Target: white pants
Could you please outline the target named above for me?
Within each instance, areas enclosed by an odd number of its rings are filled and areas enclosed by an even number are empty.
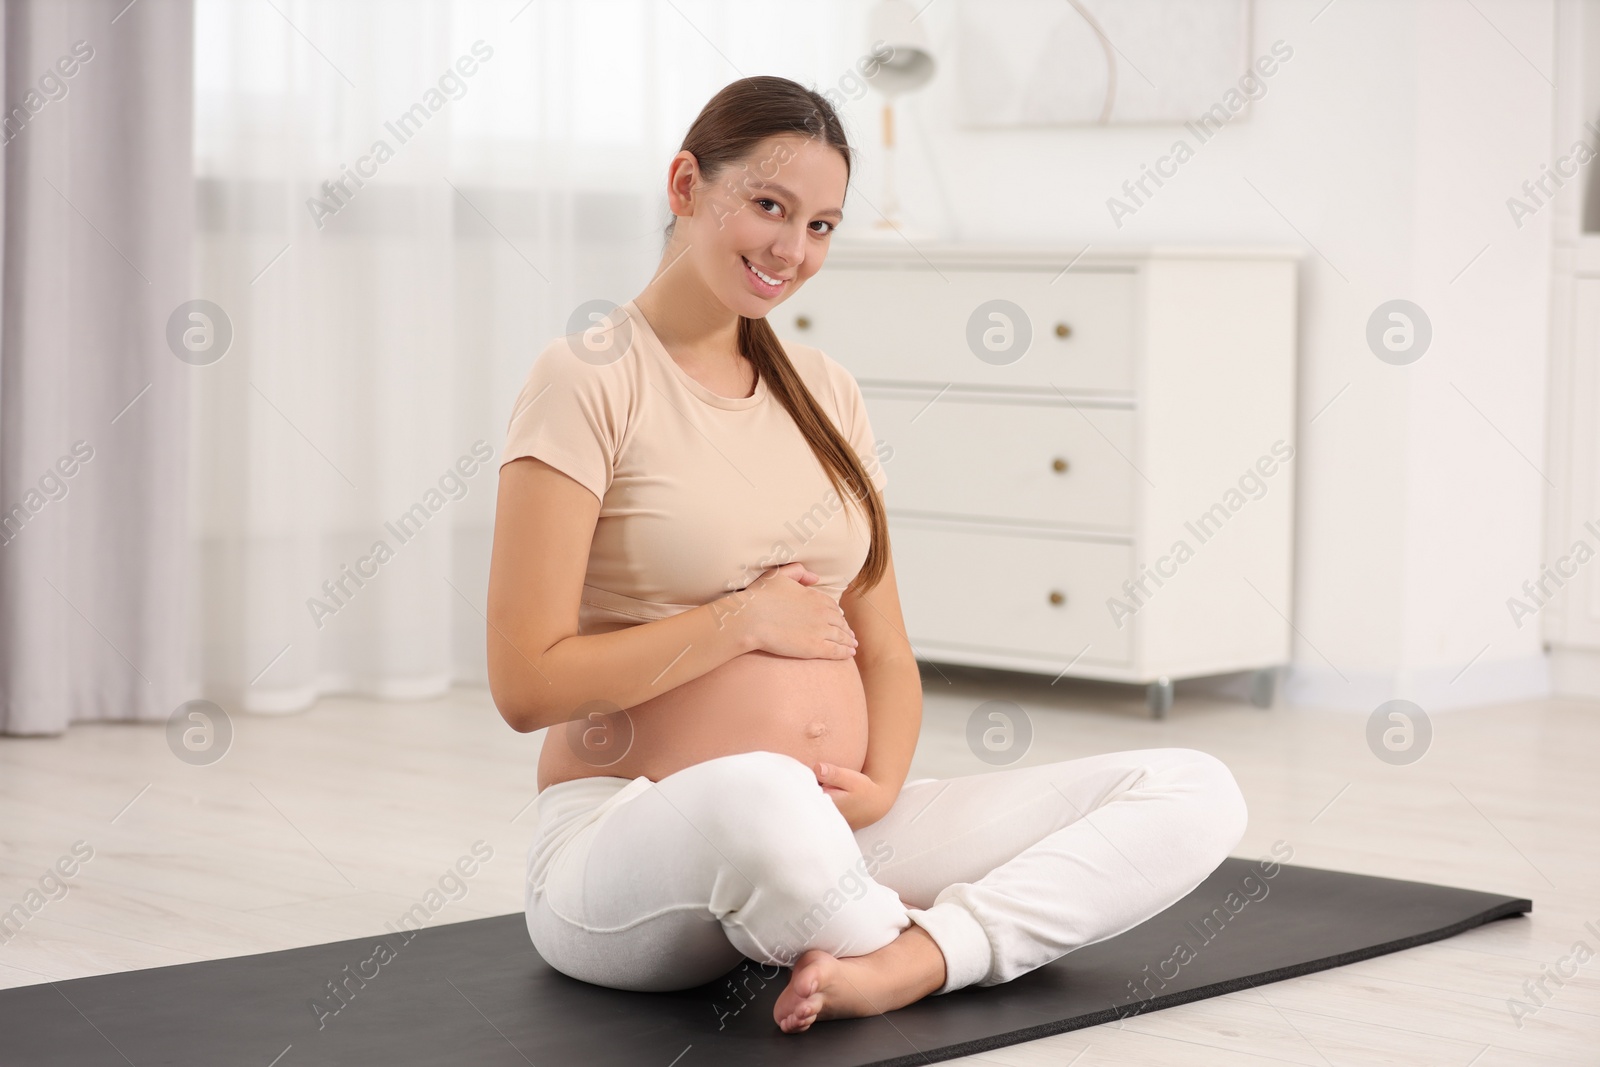
[[[526,915],[533,946],[552,967],[579,980],[618,989],[657,991],[691,988],[721,977],[746,959],[789,967],[801,951],[818,947],[836,956],[864,955],[893,942],[913,921],[925,929],[944,954],[947,978],[939,992],[1005,982],[1080,948],[1123,932],[1182,899],[1215,869],[1244,834],[1248,811],[1226,765],[1196,749],[1164,748],[1120,752],[954,778],[909,780],[884,818],[853,832],[807,765],[787,755],[757,750],[712,759],[661,778],[590,777],[555,784],[541,792],[527,870]]]

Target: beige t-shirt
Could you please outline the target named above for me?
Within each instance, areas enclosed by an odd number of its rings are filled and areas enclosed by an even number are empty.
[[[670,616],[747,586],[767,567],[798,560],[821,576],[815,587],[837,598],[860,570],[869,549],[869,529],[858,505],[837,494],[794,421],[760,378],[751,397],[720,397],[687,374],[666,351],[632,300],[590,330],[550,342],[532,364],[509,423],[501,464],[526,455],[537,457],[589,488],[601,502],[583,587],[579,621],[580,633],[600,632]],[[887,482],[858,385],[845,368],[816,348],[784,341],[790,361],[824,412],[834,421],[880,491]]]

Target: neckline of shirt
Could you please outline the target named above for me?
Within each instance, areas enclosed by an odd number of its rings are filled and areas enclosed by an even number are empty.
[[[686,372],[670,355],[634,301],[630,301],[622,307],[638,327],[638,334],[643,336],[645,347],[651,351],[657,359],[665,363],[671,373],[689,392],[708,405],[729,410],[737,410],[753,407],[763,402],[768,394],[766,377],[758,372],[754,392],[749,397],[726,397],[713,392]]]

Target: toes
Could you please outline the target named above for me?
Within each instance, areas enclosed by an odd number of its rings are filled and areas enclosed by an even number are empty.
[[[801,1030],[809,1027],[811,1023],[815,1021],[821,1006],[820,1002],[817,998],[808,997],[796,1005],[785,1017],[783,1026],[787,1029]]]
[[[795,1004],[777,1020],[780,1028],[787,1032],[796,1032],[807,1028],[814,1021],[821,1007],[821,998],[814,995],[807,995],[797,998]]]
[[[786,1016],[780,1025],[781,1029],[789,1033],[801,1032],[809,1028],[815,1018],[809,1013],[803,1010],[796,1010]]]

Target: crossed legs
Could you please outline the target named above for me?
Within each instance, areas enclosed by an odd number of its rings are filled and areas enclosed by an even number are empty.
[[[931,938],[943,958],[944,981],[933,993],[1008,981],[1074,950],[1120,933],[1180,900],[1216,868],[1244,833],[1246,805],[1226,765],[1199,750],[1161,747],[950,778],[908,781],[885,817],[853,833],[805,763],[765,750],[735,754],[696,764],[655,782],[614,778],[559,784],[541,794],[539,824],[529,857],[528,924],[535,946],[552,966],[576,978],[619,989],[687,989],[719,978],[746,958],[796,969],[787,999],[814,1002],[806,1020],[832,1017],[826,994],[795,989],[795,980],[823,954],[838,960],[884,952],[911,961]],[[625,789],[631,794],[609,808],[578,798]]]

